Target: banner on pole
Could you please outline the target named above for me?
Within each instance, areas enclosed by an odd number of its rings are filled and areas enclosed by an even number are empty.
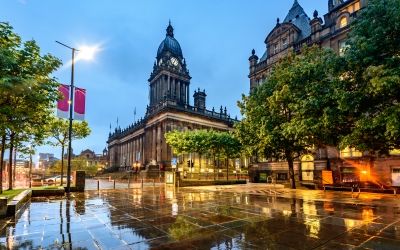
[[[70,90],[70,86],[62,84],[61,84],[58,89],[62,97],[57,103],[57,116],[61,118],[69,118],[69,102]]]
[[[85,106],[86,90],[81,88],[75,88],[74,93],[74,119],[77,120],[82,120],[83,122],[85,115]]]

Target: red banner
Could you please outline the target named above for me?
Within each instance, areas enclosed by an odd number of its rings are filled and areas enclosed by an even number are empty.
[[[63,85],[62,83],[59,87],[59,91],[62,96],[62,97],[57,103],[57,116],[61,118],[69,118],[69,102],[68,104],[70,92],[70,87],[67,85]]]
[[[84,120],[85,114],[85,106],[86,90],[81,88],[75,88],[74,95],[74,119],[77,120]]]

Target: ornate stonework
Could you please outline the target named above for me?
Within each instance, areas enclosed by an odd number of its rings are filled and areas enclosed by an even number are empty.
[[[147,107],[147,111],[144,118],[136,122],[124,129],[117,128],[114,132],[109,134],[108,145],[110,162],[109,166],[117,166],[128,169],[138,165],[142,168],[149,165],[157,166],[163,169],[169,169],[173,154],[172,150],[165,142],[164,134],[169,131],[176,130],[210,129],[221,130],[231,130],[236,119],[232,119],[225,108],[220,107],[219,111],[206,109],[206,95],[205,91],[195,91],[194,96],[194,104],[192,107],[189,100],[190,92],[190,82],[191,78],[179,43],[174,36],[174,29],[170,23],[167,28],[166,38],[161,43],[158,49],[157,54],[156,61],[149,79],[149,95],[150,103]],[[185,159],[182,156],[179,160],[184,163]]]
[[[312,20],[308,16],[297,0],[295,0],[287,15],[281,24],[278,18],[276,25],[265,39],[266,49],[263,55],[259,60],[255,53],[249,58],[250,66],[250,92],[265,81],[270,73],[273,66],[279,59],[288,54],[289,51],[299,51],[303,45],[308,45],[317,44],[323,47],[331,48],[338,53],[345,47],[345,43],[349,29],[348,25],[357,15],[359,10],[366,5],[366,0],[328,0],[328,6],[329,12],[322,18],[318,16],[318,12],[314,11]]]

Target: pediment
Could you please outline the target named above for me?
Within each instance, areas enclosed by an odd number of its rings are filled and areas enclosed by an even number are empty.
[[[282,35],[281,34],[286,32],[289,31],[294,31],[300,34],[301,30],[291,23],[283,23],[278,25],[268,34],[268,35],[265,40],[265,43],[268,44],[269,42],[269,41],[273,40],[278,37]]]

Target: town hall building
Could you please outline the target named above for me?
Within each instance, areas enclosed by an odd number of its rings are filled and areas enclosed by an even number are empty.
[[[159,46],[157,52],[156,60],[149,78],[149,104],[144,118],[123,129],[117,128],[108,137],[109,166],[130,169],[134,168],[139,169],[149,166],[155,166],[161,169],[169,169],[171,165],[171,159],[176,156],[181,166],[189,159],[185,156],[177,157],[166,143],[164,135],[168,131],[180,130],[210,129],[221,131],[227,131],[231,130],[236,119],[232,119],[228,113],[226,107],[208,110],[206,106],[206,90],[195,90],[193,96],[193,106],[190,100],[190,84],[191,76],[179,42],[175,39],[173,27],[169,24],[166,30],[166,36]],[[191,159],[195,158],[196,154],[190,154]]]

